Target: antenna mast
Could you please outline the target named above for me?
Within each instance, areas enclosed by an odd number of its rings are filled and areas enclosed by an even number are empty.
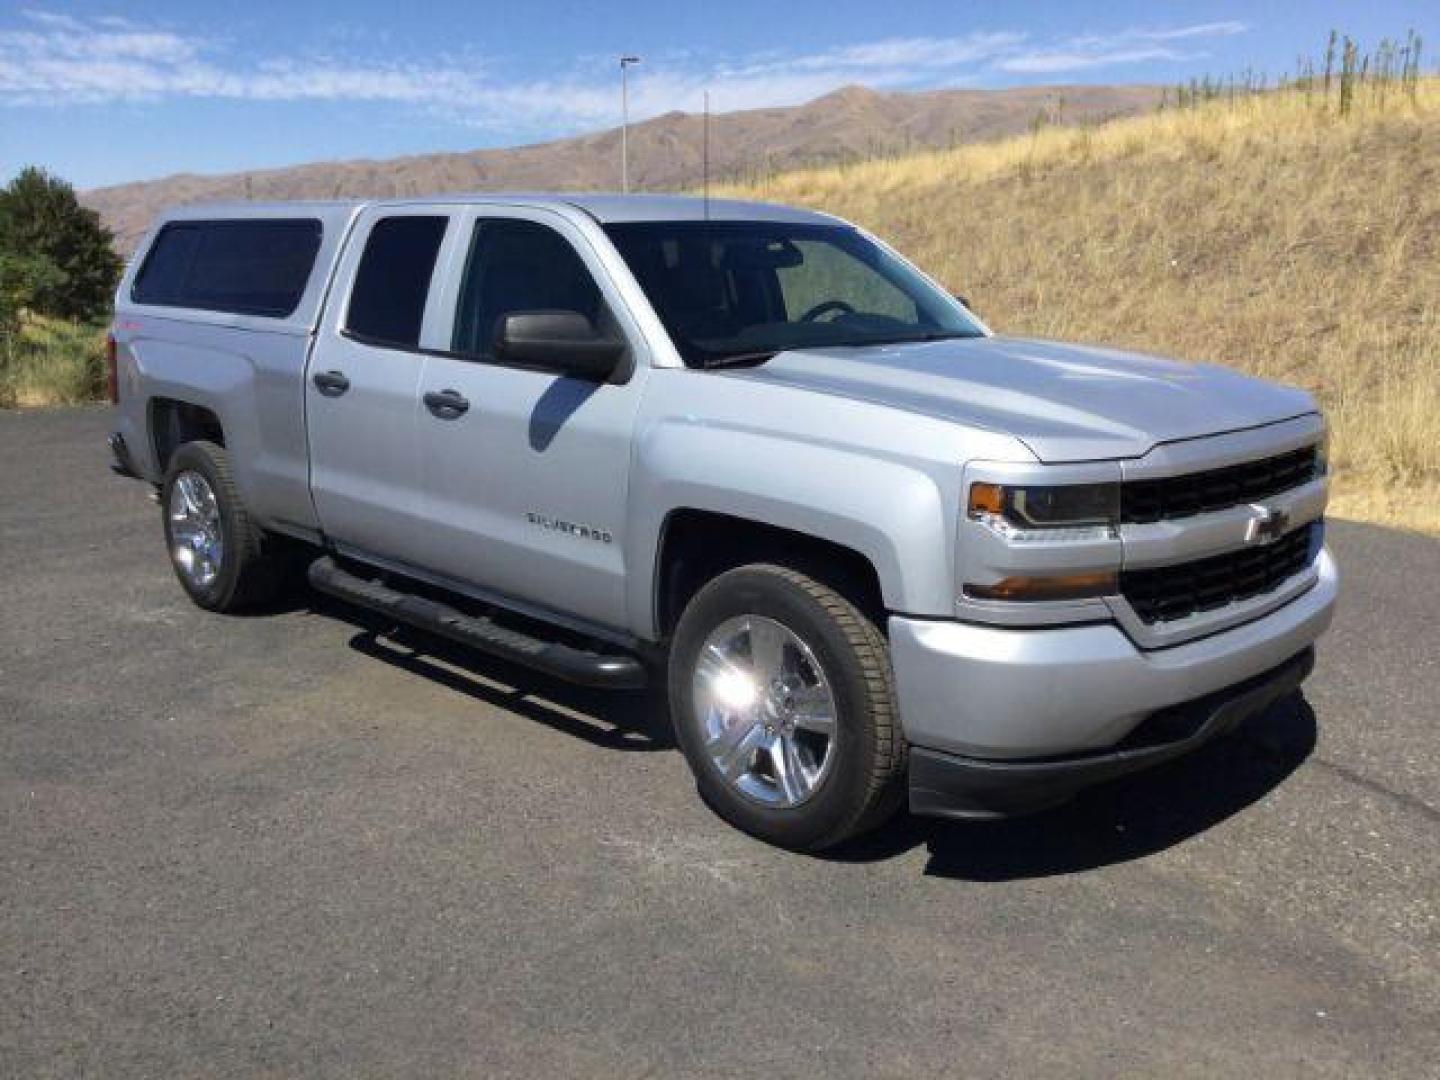
[[[709,91],[705,90],[703,98],[704,104],[703,112],[702,171],[702,184],[705,220],[709,221],[709,154],[710,132],[710,98]]]
[[[629,124],[628,101],[628,86],[627,71],[628,67],[640,63],[642,59],[636,55],[624,55],[619,58],[621,81],[621,105],[622,113],[621,136],[621,153],[622,193],[629,193],[628,157],[628,130]]]

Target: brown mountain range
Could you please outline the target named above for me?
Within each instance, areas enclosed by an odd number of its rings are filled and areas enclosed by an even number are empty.
[[[801,105],[715,114],[710,121],[710,172],[718,180],[818,163],[832,162],[996,138],[1020,132],[1037,122],[1069,124],[1093,122],[1152,109],[1160,99],[1158,86],[1040,86],[995,90],[949,89],[915,93],[886,93],[852,85]],[[590,190],[618,188],[619,128],[528,146],[369,160],[318,163],[222,175],[185,174],[91,190],[81,195],[115,233],[118,247],[128,254],[154,216],[175,204],[230,199],[277,199],[409,196],[456,191],[497,190]],[[703,123],[700,115],[673,112],[630,126],[631,186],[641,190],[697,189],[701,184]]]

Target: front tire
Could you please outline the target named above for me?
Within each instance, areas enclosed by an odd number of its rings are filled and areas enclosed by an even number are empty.
[[[191,599],[202,608],[221,613],[237,611],[264,603],[274,597],[282,576],[276,557],[264,549],[264,534],[252,520],[235,485],[226,452],[222,447],[207,441],[193,441],[178,448],[170,460],[161,489],[161,504],[166,544],[176,576]]]
[[[677,736],[704,799],[724,820],[757,837],[792,850],[817,852],[881,824],[898,806],[906,760],[906,750],[895,707],[888,646],[873,622],[846,598],[818,580],[783,566],[756,563],[720,575],[703,587],[686,606],[673,637],[668,691]]]

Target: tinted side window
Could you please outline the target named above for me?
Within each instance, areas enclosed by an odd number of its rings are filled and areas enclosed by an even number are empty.
[[[549,227],[525,220],[489,219],[478,221],[459,297],[452,346],[455,352],[489,359],[501,318],[517,311],[556,309],[575,311],[585,316],[598,330],[613,326],[598,285],[568,240]]]
[[[442,216],[398,216],[379,220],[370,232],[353,287],[347,312],[346,327],[351,334],[369,341],[413,348],[418,346],[429,287],[448,219]]]
[[[319,221],[308,219],[259,219],[249,220],[177,222],[166,225],[158,235],[132,287],[132,299],[137,303],[188,307],[205,310],[283,318],[292,313],[303,295],[320,245],[322,229]]]

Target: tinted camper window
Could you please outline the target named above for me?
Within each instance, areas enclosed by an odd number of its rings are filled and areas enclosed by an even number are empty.
[[[172,222],[163,227],[151,248],[132,288],[132,299],[135,303],[185,307],[222,312],[281,318],[289,316],[298,305],[313,268],[323,232],[319,221],[311,219],[257,219],[245,220]]]

